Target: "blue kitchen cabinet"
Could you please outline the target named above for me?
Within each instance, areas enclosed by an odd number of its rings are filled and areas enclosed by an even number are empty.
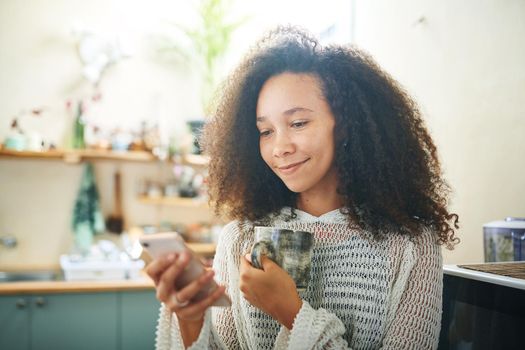
[[[145,290],[143,291],[137,291],[121,292],[120,322],[121,326],[121,349],[130,350],[139,349],[143,350],[154,349],[155,341],[155,333],[160,303],[156,298],[154,290]]]
[[[110,293],[85,293],[49,294],[38,296],[33,296],[32,303],[30,338],[31,350],[50,349],[59,350],[64,349],[97,349],[101,350],[106,349],[110,350],[118,348],[118,318],[117,313],[118,295],[115,291]]]
[[[160,305],[155,296],[155,289],[146,290],[80,293],[54,293],[7,295],[0,296],[0,350],[41,350],[82,349],[113,350],[154,349],[156,324]]]
[[[29,310],[30,302],[30,298],[22,295],[23,296],[0,296],[0,349],[21,350],[25,350],[29,349],[30,316]]]
[[[101,349],[115,350],[119,348],[118,326],[118,293],[90,293],[82,294],[70,293],[66,294],[16,295],[0,296],[0,349],[19,350]]]

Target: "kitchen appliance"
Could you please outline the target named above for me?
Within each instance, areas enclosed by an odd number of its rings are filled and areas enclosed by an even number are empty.
[[[508,217],[504,220],[491,222],[483,225],[484,245],[484,252],[485,262],[518,261],[525,260],[525,218],[520,218]]]
[[[443,301],[440,338],[438,350],[494,349],[517,350],[524,350],[523,331],[525,327],[525,280],[503,276],[490,273],[476,271],[455,266],[445,265],[443,279]],[[507,262],[509,263],[481,264],[496,266],[506,265],[510,266],[515,265],[514,271],[521,268],[522,262]]]

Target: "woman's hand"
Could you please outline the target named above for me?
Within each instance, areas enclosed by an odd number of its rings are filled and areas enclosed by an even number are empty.
[[[206,270],[202,275],[180,290],[176,290],[175,282],[187,266],[191,258],[189,252],[184,252],[179,254],[172,253],[155,260],[148,265],[146,272],[152,279],[155,282],[157,299],[165,304],[168,309],[175,313],[180,321],[194,322],[198,322],[202,323],[206,309],[210,306],[224,294],[225,288],[220,286],[203,300],[196,302],[189,301],[203,288],[212,280],[214,274],[213,270]]]
[[[205,311],[209,307],[224,294],[225,288],[220,286],[205,298],[197,302],[190,301],[198,292],[210,282],[214,274],[213,270],[206,271],[199,277],[183,288],[178,291],[175,287],[175,282],[184,270],[190,261],[191,257],[187,251],[180,254],[172,253],[155,260],[148,265],[146,272],[152,279],[155,283],[157,294],[157,299],[165,304],[170,311],[175,313],[179,321],[179,327],[183,340],[184,346],[188,347],[197,340],[201,331],[204,320]]]
[[[265,312],[289,329],[291,329],[295,318],[302,306],[302,301],[298,294],[294,281],[285,271],[270,259],[265,256],[261,256],[263,271],[252,266],[250,262],[250,255],[246,254],[241,260],[240,267],[240,289],[244,297],[249,303]]]

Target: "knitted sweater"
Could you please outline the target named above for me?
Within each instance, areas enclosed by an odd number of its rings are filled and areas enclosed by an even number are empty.
[[[265,313],[249,304],[242,296],[239,289],[239,267],[240,261],[253,243],[253,231],[248,223],[233,222],[225,226],[218,242],[214,263],[217,281],[226,286],[226,290],[232,301],[231,308],[212,307],[206,312],[204,324],[198,339],[192,344],[191,349],[424,349],[433,349],[437,347],[440,328],[442,292],[442,260],[440,247],[431,231],[425,229],[421,235],[412,239],[405,235],[392,234],[381,240],[375,240],[363,230],[350,227],[345,216],[338,209],[317,217],[295,209],[296,217],[289,220],[290,208],[284,208],[280,215],[272,218],[271,226],[312,232],[315,238],[310,281],[306,290],[300,293],[303,305],[296,317],[291,330],[281,325]],[[177,322],[177,317],[162,305],[158,322],[156,343],[157,349],[184,349]]]

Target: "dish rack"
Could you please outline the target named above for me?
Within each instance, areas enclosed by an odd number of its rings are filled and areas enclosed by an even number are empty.
[[[64,277],[66,281],[97,280],[112,280],[137,279],[141,277],[140,271],[141,271],[145,264],[143,260],[115,260],[111,261],[105,260],[99,260],[79,259],[78,257],[69,255],[60,255],[60,265],[64,273]]]

